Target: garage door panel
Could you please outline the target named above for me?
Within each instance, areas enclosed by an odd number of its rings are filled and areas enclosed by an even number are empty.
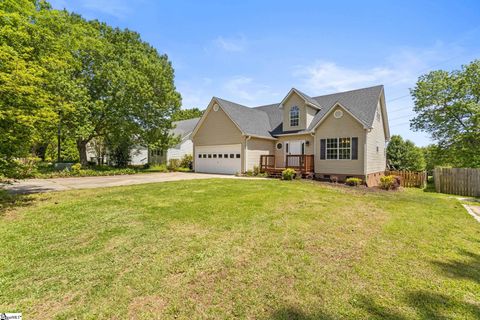
[[[234,145],[199,146],[195,146],[195,171],[198,172],[210,173],[233,174],[241,171],[241,144],[236,144]]]

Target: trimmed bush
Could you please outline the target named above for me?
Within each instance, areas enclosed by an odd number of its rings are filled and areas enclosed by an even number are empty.
[[[351,177],[346,179],[345,183],[350,186],[357,186],[361,185],[363,181],[362,180],[362,179],[354,177]]]
[[[294,177],[295,179],[296,174],[295,170],[290,168],[288,168],[282,171],[282,179],[285,180],[293,180]]]
[[[168,163],[167,169],[168,168],[170,170],[175,171],[179,166],[180,168],[180,160],[178,159],[170,159]]]
[[[82,166],[80,163],[76,163],[71,166],[71,170],[73,174],[79,174],[81,172]]]
[[[187,154],[186,153],[180,161],[180,162],[179,166],[183,168],[193,169],[192,168],[193,156],[191,154]]]
[[[380,188],[387,190],[395,189],[398,188],[399,184],[395,176],[391,175],[386,175],[388,176],[382,176],[380,179]]]

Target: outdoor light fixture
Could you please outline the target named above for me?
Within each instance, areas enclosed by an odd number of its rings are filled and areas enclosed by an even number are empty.
[[[310,143],[308,140],[305,142],[306,147],[307,146],[308,147]]]

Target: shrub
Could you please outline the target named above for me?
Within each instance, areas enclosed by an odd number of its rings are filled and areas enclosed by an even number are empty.
[[[245,172],[245,176],[251,177],[255,176],[254,171],[250,170],[248,170]]]
[[[153,165],[151,166],[147,169],[144,171],[151,172],[170,172],[165,164],[161,164],[159,165]]]
[[[191,154],[187,154],[183,156],[183,157],[180,161],[179,167],[191,169],[193,167],[192,164],[193,160],[193,156]]]
[[[386,175],[388,176],[382,176],[380,179],[380,188],[387,190],[396,189],[400,185],[399,182],[395,176],[391,175]]]
[[[282,171],[282,179],[285,180],[292,180],[296,175],[296,173],[294,169],[288,168]]]
[[[80,174],[82,167],[83,166],[79,163],[76,163],[71,166],[71,172],[74,174]]]
[[[2,159],[0,161],[0,174],[4,175],[7,178],[18,179],[33,178],[37,173],[37,167],[38,158],[27,158],[25,159],[9,161]]]
[[[180,167],[180,160],[178,159],[170,159],[168,163],[167,169],[172,170],[172,171],[178,169],[176,168]]]
[[[345,183],[350,186],[358,186],[362,184],[362,179],[353,177],[351,177],[346,179]]]
[[[253,175],[255,176],[259,176],[261,174],[259,166],[256,166],[256,164],[253,168]]]

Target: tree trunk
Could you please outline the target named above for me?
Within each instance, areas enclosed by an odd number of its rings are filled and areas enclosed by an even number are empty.
[[[86,166],[88,165],[87,152],[87,145],[88,141],[84,140],[77,140],[77,149],[79,153],[80,161],[80,162],[82,166]]]

